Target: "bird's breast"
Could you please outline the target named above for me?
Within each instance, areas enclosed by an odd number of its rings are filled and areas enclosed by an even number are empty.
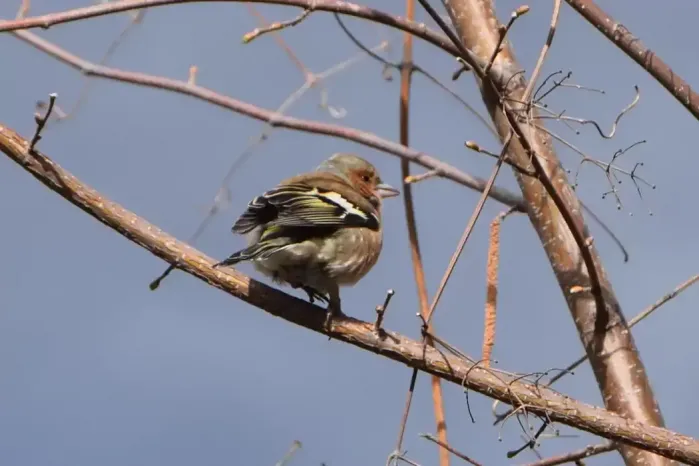
[[[325,266],[327,272],[339,285],[352,285],[365,276],[377,262],[382,248],[382,230],[375,231],[367,228],[346,228],[337,231],[321,248],[320,255]]]

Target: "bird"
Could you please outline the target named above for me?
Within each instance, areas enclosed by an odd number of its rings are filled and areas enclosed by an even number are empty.
[[[232,227],[233,234],[247,234],[248,246],[214,265],[214,267],[232,266],[245,261],[251,262],[257,270],[277,283],[305,291],[311,304],[316,300],[327,303],[325,330],[330,331],[333,316],[342,314],[339,287],[354,285],[368,273],[378,261],[383,242],[383,234],[381,218],[382,200],[399,195],[397,189],[383,182],[376,168],[368,161],[355,154],[335,153],[323,162],[313,171],[285,179],[272,189],[252,199]]]

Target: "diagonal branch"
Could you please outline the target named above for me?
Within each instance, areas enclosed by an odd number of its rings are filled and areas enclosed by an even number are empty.
[[[663,60],[647,47],[623,25],[607,14],[592,0],[565,0],[569,5],[619,48],[642,67],[664,87],[684,106],[693,114],[695,118],[699,119],[699,96],[684,79],[673,71]]]
[[[446,178],[480,192],[486,188],[487,180],[470,175],[425,153],[382,138],[374,134],[349,127],[289,117],[221,94],[201,86],[183,81],[97,65],[81,58],[28,31],[14,31],[14,35],[30,45],[74,68],[86,75],[179,93],[267,123],[272,127],[285,128],[344,139],[397,156],[437,172],[440,177]],[[506,205],[515,207],[522,212],[526,211],[526,205],[520,196],[510,191],[500,188],[493,188],[488,195]]]
[[[695,464],[699,463],[699,442],[690,437],[624,417],[609,411],[573,400],[550,389],[526,382],[520,377],[495,373],[465,359],[443,354],[438,350],[394,332],[385,331],[383,338],[374,331],[372,324],[345,316],[338,316],[334,322],[333,338],[434,375],[508,404],[524,403],[528,411],[611,440],[645,449],[679,461]],[[324,333],[325,310],[256,281],[234,270],[226,271],[212,268],[214,260],[166,233],[83,183],[39,151],[29,151],[30,143],[9,128],[0,125],[0,150],[43,184],[100,222],[164,260],[203,281],[272,315],[319,333]]]

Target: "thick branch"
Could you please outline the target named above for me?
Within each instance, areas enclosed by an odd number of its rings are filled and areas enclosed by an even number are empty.
[[[125,71],[95,64],[76,56],[52,43],[28,31],[15,31],[13,35],[45,53],[74,68],[86,75],[179,93],[192,97],[261,121],[267,122],[272,126],[335,137],[355,142],[402,158],[437,172],[440,177],[446,178],[477,191],[482,192],[487,184],[486,180],[468,174],[427,154],[391,141],[383,139],[374,134],[349,127],[299,119],[279,114],[221,94],[209,89],[183,81],[136,72]],[[516,194],[503,188],[493,188],[489,195],[503,204],[515,207],[522,212],[526,211],[526,203]]]
[[[623,25],[608,15],[593,0],[565,0],[568,4],[625,53],[640,65],[664,87],[699,120],[699,96],[683,78],[675,73],[664,61],[648,48]]]
[[[496,373],[450,355],[446,355],[433,348],[394,332],[386,331],[383,339],[372,329],[374,325],[341,315],[333,321],[334,338],[437,376],[443,379],[512,405],[524,404],[529,412],[547,417],[553,421],[572,426],[615,441],[636,446],[677,460],[695,464],[699,463],[699,443],[692,438],[668,430],[625,418],[612,412],[576,401],[547,388],[523,382],[521,378]],[[99,221],[157,256],[199,279],[271,314],[319,333],[324,333],[325,310],[258,282],[234,270],[212,269],[213,260],[195,249],[181,242],[119,205],[109,200],[39,152],[28,153],[29,142],[10,129],[0,125],[0,150],[49,188]]]
[[[663,426],[663,420],[632,337],[594,245],[587,242],[589,234],[580,211],[580,204],[569,184],[565,173],[555,152],[549,135],[535,127],[521,122],[521,115],[528,110],[524,104],[516,110],[504,100],[505,96],[515,103],[527,100],[525,93],[526,83],[524,79],[512,79],[506,87],[486,76],[481,86],[482,95],[502,140],[514,128],[519,136],[510,153],[514,162],[523,167],[535,166],[541,180],[514,172],[529,206],[529,217],[538,234],[551,263],[589,358],[606,405],[609,409],[632,419],[659,426]],[[446,7],[458,31],[464,46],[484,58],[491,56],[501,39],[491,0],[445,0]],[[635,449],[621,446],[620,450],[627,464],[661,465],[667,463],[663,458]],[[497,56],[495,64],[507,69],[520,69],[508,43]]]

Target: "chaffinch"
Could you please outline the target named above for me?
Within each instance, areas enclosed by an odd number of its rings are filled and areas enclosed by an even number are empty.
[[[311,303],[318,299],[328,303],[328,312],[325,324],[328,330],[333,314],[341,312],[339,286],[355,285],[376,264],[382,248],[381,199],[398,195],[399,191],[382,181],[375,167],[365,160],[353,154],[337,153],[326,160],[314,171],[284,180],[276,187],[253,199],[232,227],[233,233],[248,234],[248,246],[213,266],[231,266],[242,261],[252,261],[256,269],[279,283],[302,289],[307,293]]]

